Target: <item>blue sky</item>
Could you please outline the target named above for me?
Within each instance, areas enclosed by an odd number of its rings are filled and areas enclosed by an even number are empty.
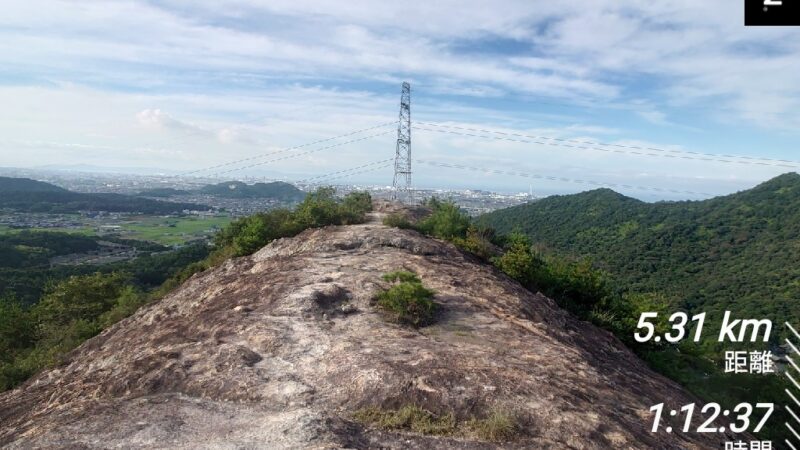
[[[413,179],[418,186],[472,188],[549,193],[577,192],[595,185],[508,175],[512,172],[596,182],[695,192],[691,194],[618,188],[620,192],[646,199],[697,198],[736,191],[800,167],[800,28],[743,26],[742,5],[729,1],[617,1],[558,2],[525,0],[408,2],[280,0],[110,1],[86,2],[35,0],[4,6],[0,31],[0,166],[85,165],[140,168],[173,172],[197,170],[377,125],[396,119],[401,81],[413,83],[412,116],[415,121],[541,137],[520,142],[481,138],[431,131],[451,128],[413,126],[412,151],[416,159],[504,171],[501,175],[416,164]],[[393,157],[395,140],[388,125],[386,135],[224,174],[227,178],[253,176],[298,180]],[[391,183],[389,168],[353,176],[352,182]],[[551,138],[596,142],[609,145],[556,146]],[[748,156],[770,160],[702,156],[696,153]]]

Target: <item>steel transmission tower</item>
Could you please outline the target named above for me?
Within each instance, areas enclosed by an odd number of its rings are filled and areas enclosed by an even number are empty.
[[[410,204],[413,203],[413,195],[411,185],[411,152],[410,148],[411,138],[411,120],[410,113],[411,91],[409,82],[403,82],[402,88],[397,139],[396,146],[396,154],[394,168],[393,191],[393,199]]]

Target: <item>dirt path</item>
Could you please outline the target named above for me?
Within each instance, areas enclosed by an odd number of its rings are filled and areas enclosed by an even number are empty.
[[[367,214],[367,221],[364,223],[371,225],[383,225],[383,219],[388,215],[384,212],[380,212],[374,211]]]

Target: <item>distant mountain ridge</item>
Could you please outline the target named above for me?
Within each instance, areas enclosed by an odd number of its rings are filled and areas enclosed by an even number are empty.
[[[178,189],[172,188],[155,188],[142,191],[137,194],[138,196],[149,197],[167,198],[172,196],[185,195],[190,194],[190,192],[185,190]]]
[[[18,178],[0,177],[0,208],[7,208],[22,212],[59,213],[73,213],[81,211],[99,211],[141,213],[148,214],[165,214],[180,213],[186,210],[210,210],[209,206],[187,203],[181,203],[161,201],[113,193],[81,193],[70,191],[48,183],[24,178]]]
[[[626,286],[636,291],[665,293],[679,307],[716,314],[733,305],[741,314],[782,320],[791,319],[800,320],[800,264],[800,177],[797,173],[786,173],[746,191],[702,201],[645,203],[622,195],[606,188],[573,195],[549,197],[539,201],[493,212],[480,217],[481,222],[503,232],[519,229],[533,238],[534,242],[560,253],[591,258],[596,264],[612,273]]]
[[[200,192],[206,194],[215,195],[228,198],[269,198],[281,201],[300,201],[305,197],[305,193],[293,185],[289,183],[279,181],[267,183],[256,183],[251,185],[238,181],[230,181],[203,187]]]

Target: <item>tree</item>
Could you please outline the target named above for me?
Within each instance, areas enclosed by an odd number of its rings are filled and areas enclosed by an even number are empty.
[[[344,214],[349,218],[354,218],[363,220],[363,215],[367,212],[372,211],[372,199],[370,194],[365,191],[356,191],[350,193],[344,197],[341,207]]]
[[[507,238],[506,252],[493,260],[495,266],[512,278],[518,281],[526,287],[530,287],[533,283],[535,270],[540,261],[533,254],[531,241],[526,235],[515,231],[510,234]]]
[[[305,199],[298,206],[295,211],[295,219],[301,229],[319,227],[335,224],[339,211],[339,206],[335,196],[335,189],[331,187],[321,187],[314,192],[307,195]]]
[[[9,362],[19,353],[21,349],[29,348],[33,344],[34,338],[34,328],[32,319],[28,311],[21,306],[14,298],[8,297],[0,297],[0,363]]]
[[[442,201],[435,198],[432,198],[424,204],[433,210],[431,215],[419,222],[418,228],[425,233],[442,239],[451,240],[455,238],[465,238],[466,234],[471,222],[469,217],[453,202],[448,200]]]
[[[88,338],[97,333],[102,329],[97,321],[100,316],[114,306],[121,294],[125,291],[130,279],[128,274],[118,273],[106,274],[97,273],[86,276],[74,276],[50,287],[38,304],[32,309],[37,325],[37,336],[40,341],[48,341],[57,342],[64,339],[64,331],[71,330],[78,337]]]

